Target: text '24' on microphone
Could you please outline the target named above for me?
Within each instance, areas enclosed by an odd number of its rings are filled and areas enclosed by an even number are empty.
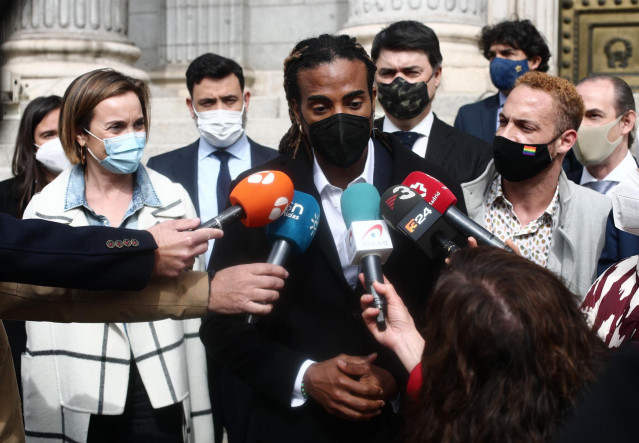
[[[480,245],[485,245],[497,247],[513,253],[512,249],[500,240],[496,236],[474,221],[454,206],[457,200],[453,193],[443,183],[431,176],[422,172],[415,171],[407,176],[402,185],[407,186],[419,193],[425,201],[441,213],[448,223],[458,232],[467,237],[471,236],[475,238]]]
[[[272,222],[281,216],[293,198],[294,190],[293,183],[287,175],[280,171],[260,171],[245,178],[237,184],[230,194],[229,199],[232,205],[221,212],[216,216],[200,225],[197,229],[206,228],[212,228],[223,229],[230,224],[239,220],[247,227],[260,227]]]
[[[377,320],[378,330],[383,331],[386,327],[386,310],[387,306],[385,298],[376,292],[373,286],[374,280],[383,284],[382,264],[386,261],[392,250],[392,244],[387,225],[381,218],[379,211],[380,196],[376,188],[372,185],[365,183],[359,183],[349,186],[343,193],[341,199],[342,216],[348,229],[346,233],[346,244],[349,261],[351,265],[360,265],[365,278],[365,290],[373,296],[372,306],[379,309]]]
[[[405,235],[417,244],[426,254],[429,258],[434,259],[445,253],[447,256],[459,248],[451,240],[456,234],[453,228],[443,219],[442,214],[426,203],[421,196],[406,186],[396,185],[388,189],[381,197],[380,210],[383,218],[393,229]]]
[[[273,244],[270,253],[267,259],[267,263],[283,266],[290,255],[300,255],[307,249],[315,235],[318,228],[320,217],[320,209],[318,203],[311,195],[298,191],[294,191],[293,199],[280,218],[267,226],[266,231],[267,239]],[[249,325],[256,322],[258,317],[248,314],[246,321]]]

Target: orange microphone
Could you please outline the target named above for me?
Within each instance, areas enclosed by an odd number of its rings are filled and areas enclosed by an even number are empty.
[[[222,229],[229,224],[239,220],[247,227],[258,227],[266,225],[281,216],[293,199],[294,191],[293,183],[285,173],[273,170],[257,172],[245,178],[236,185],[229,197],[231,206],[209,220],[203,223],[196,229],[205,228],[213,228]]]

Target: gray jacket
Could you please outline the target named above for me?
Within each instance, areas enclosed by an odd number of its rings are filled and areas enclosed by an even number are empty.
[[[604,244],[606,220],[611,209],[610,199],[596,192],[571,182],[562,170],[559,179],[559,222],[553,231],[547,267],[562,279],[569,289],[583,299],[596,277],[596,265]],[[473,181],[462,184],[464,195],[469,216],[478,223],[484,225],[484,201],[488,194],[491,182],[498,175],[492,160],[482,175]]]

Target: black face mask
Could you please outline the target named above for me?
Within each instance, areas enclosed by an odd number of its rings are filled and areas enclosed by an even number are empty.
[[[343,113],[339,113],[309,125],[309,137],[313,148],[324,158],[334,164],[343,168],[349,167],[359,159],[367,146],[371,132],[371,119],[361,116]]]
[[[395,78],[391,83],[377,83],[378,89],[378,98],[380,103],[386,112],[392,116],[401,120],[405,120],[413,118],[420,114],[427,107],[431,100],[428,91],[427,83],[433,77],[431,76],[426,82],[411,83],[400,77]]]
[[[548,149],[548,145],[554,142],[558,137],[545,144],[524,144],[512,141],[506,138],[500,136],[496,136],[493,143],[493,152],[495,168],[500,175],[505,179],[512,182],[518,182],[526,180],[533,177],[546,168],[552,163],[553,159],[550,154]]]

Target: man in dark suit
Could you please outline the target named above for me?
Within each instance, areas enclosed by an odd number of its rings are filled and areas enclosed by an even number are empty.
[[[550,51],[544,39],[532,23],[528,20],[512,20],[499,23],[493,26],[484,26],[479,37],[479,47],[485,57],[490,63],[490,70],[491,80],[499,92],[487,98],[475,103],[465,105],[460,108],[454,124],[456,128],[480,138],[492,144],[499,121],[499,113],[517,78],[528,71],[537,70],[541,72],[547,72],[549,68],[548,61],[550,57]]]
[[[320,203],[321,215],[317,232],[307,251],[286,263],[289,276],[271,315],[262,317],[256,325],[245,325],[244,316],[221,315],[208,317],[201,328],[201,338],[212,357],[227,366],[251,385],[253,393],[247,439],[251,442],[315,442],[392,441],[397,434],[397,417],[392,406],[408,377],[398,360],[377,344],[364,325],[358,301],[364,290],[357,281],[358,267],[350,265],[345,252],[345,235],[347,231],[340,208],[340,197],[349,184],[366,182],[374,185],[380,193],[403,180],[411,171],[420,170],[438,177],[461,199],[460,186],[437,166],[407,150],[395,139],[372,128],[375,91],[373,83],[375,68],[362,46],[348,36],[323,35],[299,42],[285,62],[284,81],[292,124],[280,145],[281,156],[266,163],[262,168],[284,171],[291,179],[296,189],[309,194]],[[431,260],[410,240],[391,232],[394,249],[383,268],[384,273],[404,296],[404,300],[417,318],[442,260]],[[270,247],[263,228],[248,229],[238,224],[225,231],[223,239],[217,240],[210,267],[218,272],[236,264],[263,260],[269,254]]]
[[[378,99],[387,116],[375,122],[375,126],[384,132],[391,133],[395,136],[409,149],[430,161],[439,165],[459,183],[470,181],[481,174],[492,157],[492,150],[489,144],[455,129],[442,121],[431,111],[433,101],[442,76],[442,58],[437,37],[433,30],[421,23],[414,21],[399,21],[380,31],[373,41],[371,56],[377,68],[375,78],[378,90]]]
[[[244,79],[242,67],[233,60],[211,53],[206,53],[193,60],[186,71],[186,81],[190,96],[186,100],[186,105],[196,123],[201,136],[198,140],[187,146],[149,159],[147,166],[163,174],[175,182],[181,183],[190,196],[198,215],[203,220],[208,220],[216,215],[227,205],[231,180],[244,171],[277,156],[277,151],[254,142],[244,133],[244,125],[250,102],[250,91],[244,91]],[[213,363],[209,361],[209,372],[216,375],[210,378],[211,398],[215,428],[216,441],[221,442],[225,426],[231,442],[242,441],[246,426],[245,421],[247,405],[250,394],[245,384]],[[208,264],[213,246],[212,240],[206,258]]]

